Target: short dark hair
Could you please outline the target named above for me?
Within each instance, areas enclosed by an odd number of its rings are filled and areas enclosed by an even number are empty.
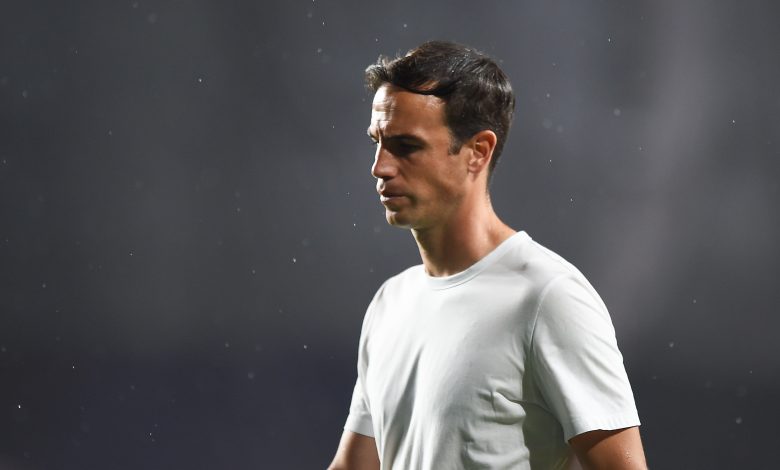
[[[496,133],[497,141],[489,169],[491,174],[502,151],[511,125],[515,103],[514,95],[509,79],[493,59],[472,48],[448,41],[428,41],[404,55],[391,59],[383,55],[365,70],[366,85],[375,93],[383,84],[389,84],[417,94],[432,95],[445,101],[445,122],[452,136],[451,154],[457,152],[464,142],[480,131],[488,129]]]

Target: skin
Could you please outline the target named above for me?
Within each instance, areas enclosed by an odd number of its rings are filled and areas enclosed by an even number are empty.
[[[416,240],[425,269],[432,276],[446,276],[462,271],[483,257],[515,232],[500,220],[493,210],[487,191],[488,165],[496,144],[496,136],[490,129],[479,132],[461,146],[457,153],[451,154],[451,136],[444,120],[444,102],[435,96],[415,94],[385,84],[378,90],[373,101],[371,123],[367,133],[377,144],[372,173],[377,180],[377,189],[389,224],[411,230]]]
[[[389,85],[382,85],[374,96],[370,125],[367,132],[377,146],[371,172],[377,180],[377,191],[388,223],[397,227],[410,229],[416,241],[426,272],[432,276],[447,276],[461,272],[485,256],[516,232],[500,220],[493,210],[487,189],[489,164],[496,146],[496,134],[489,130],[480,131],[463,144],[457,152],[451,153],[451,136],[444,117],[444,101],[434,96],[417,94]],[[570,444],[585,470],[622,470],[647,469],[637,427],[612,431],[592,431],[571,438]],[[345,430],[329,470],[378,470],[380,466],[375,439]]]
[[[578,435],[569,440],[569,444],[573,449],[581,465],[584,470],[646,470],[647,466],[638,427],[631,427],[617,430],[595,430]]]

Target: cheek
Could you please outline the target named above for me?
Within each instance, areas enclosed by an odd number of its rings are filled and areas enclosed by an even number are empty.
[[[468,173],[465,171],[461,171],[461,168],[453,164],[453,165],[440,167],[436,175],[435,185],[439,193],[445,194],[451,198],[454,196],[459,195],[463,190],[466,179]]]

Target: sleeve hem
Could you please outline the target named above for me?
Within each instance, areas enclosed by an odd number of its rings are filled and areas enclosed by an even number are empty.
[[[374,437],[373,427],[370,419],[366,419],[365,417],[357,416],[350,414],[344,426],[344,429],[350,431],[369,437]]]
[[[630,411],[625,413],[613,415],[605,417],[586,417],[573,419],[568,423],[563,423],[565,440],[568,441],[575,436],[589,431],[598,430],[613,430],[638,426],[641,424],[638,415],[635,411]]]

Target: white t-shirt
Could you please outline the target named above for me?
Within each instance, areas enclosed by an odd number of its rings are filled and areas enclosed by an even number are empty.
[[[558,255],[536,243],[524,232],[518,232],[465,271],[446,277],[429,277],[421,264],[388,279],[380,288],[366,311],[359,344],[358,376],[345,429],[375,438],[383,469],[405,470],[424,469],[563,469],[572,454],[567,439],[594,429],[617,429],[640,425],[632,393],[605,304],[581,273]]]

